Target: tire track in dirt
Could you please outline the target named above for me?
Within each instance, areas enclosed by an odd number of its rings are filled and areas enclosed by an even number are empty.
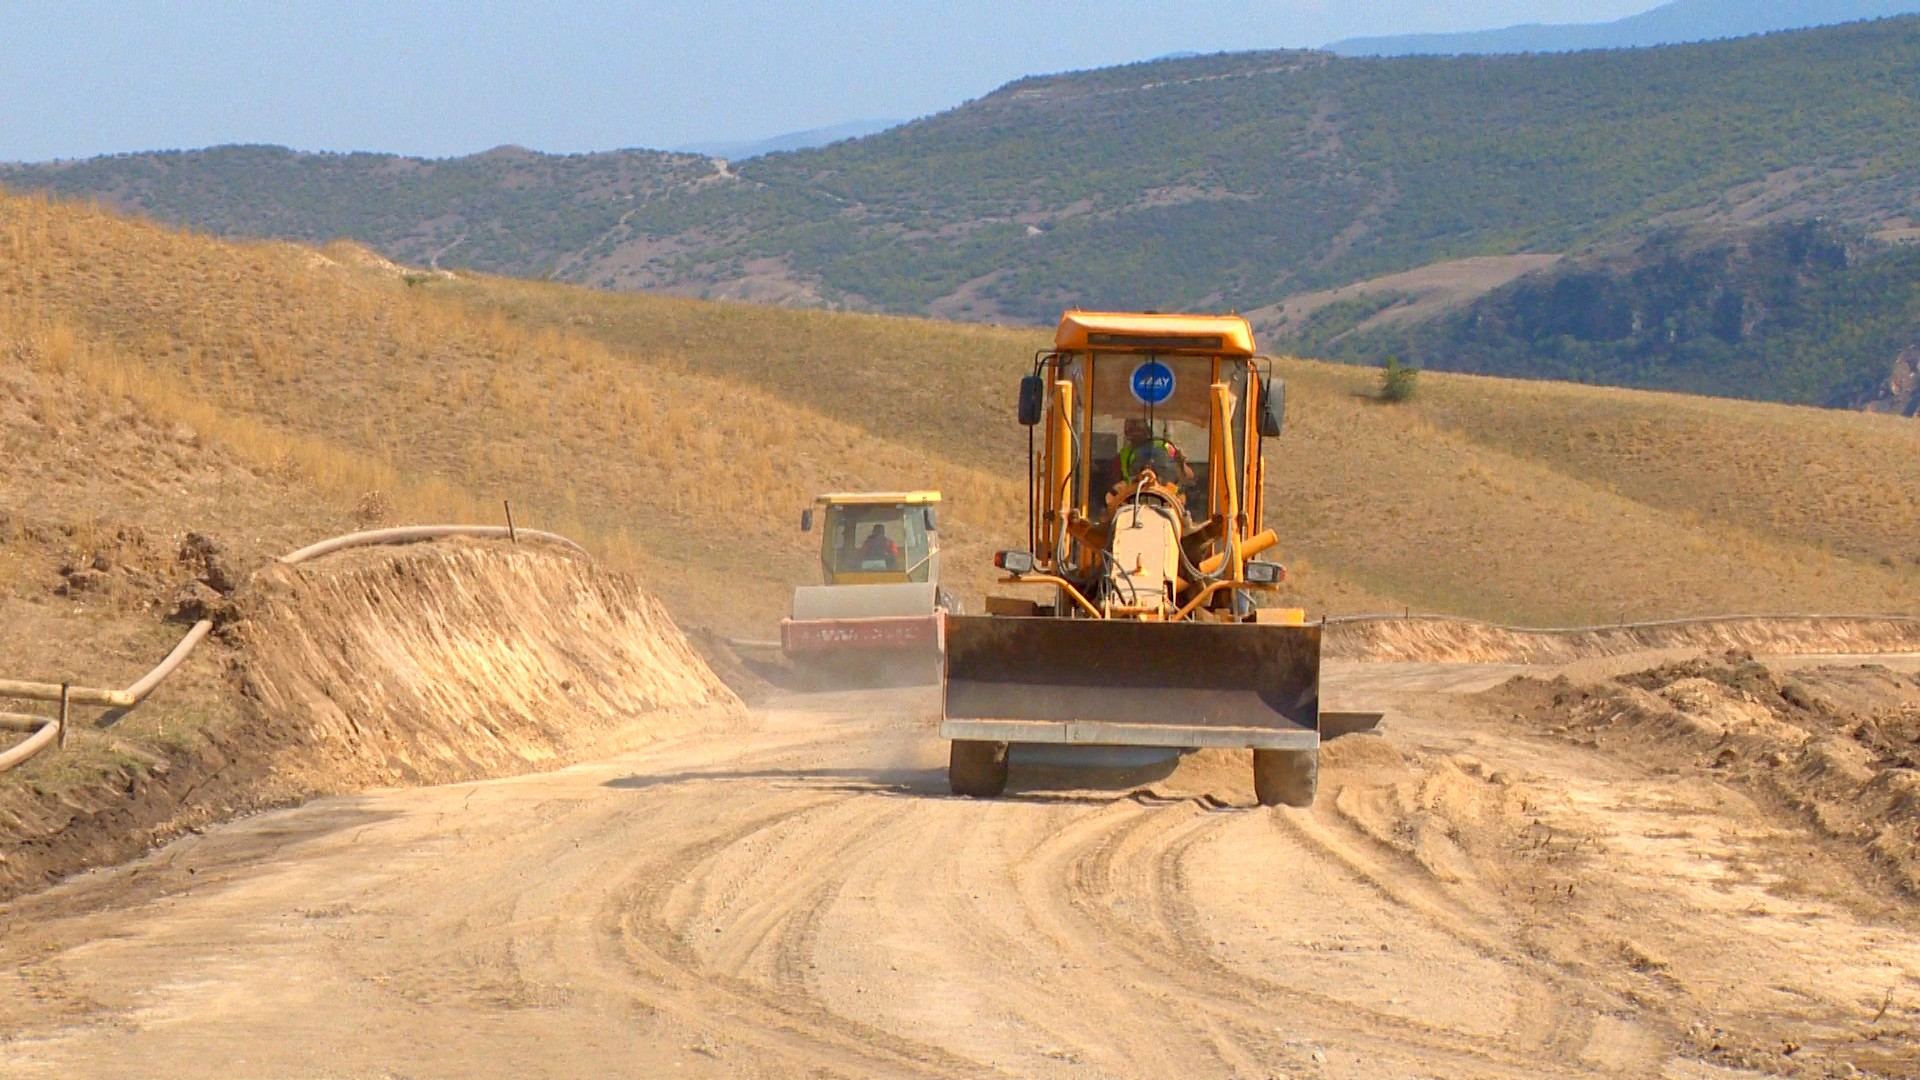
[[[828,945],[844,951],[850,929],[891,919],[896,924],[878,945],[890,971],[906,973],[893,989],[906,1000],[880,1003],[861,993],[858,955],[845,957],[826,970],[821,989],[849,1007],[859,1001],[876,1023],[923,1032],[1020,1076],[1049,1075],[1062,1068],[1095,1067],[1120,1076],[1138,1059],[1119,1050],[1111,1021],[1117,998],[1100,979],[1091,994],[1078,966],[1039,945],[1045,937],[1019,902],[1005,868],[1067,820],[1090,811],[1067,803],[990,803],[942,799],[911,807],[908,829],[888,858],[863,860],[848,888],[864,898],[842,914]]]
[[[1112,948],[1113,942],[1100,940],[1088,900],[1102,900],[1083,877],[1082,853],[1100,848],[1146,825],[1156,811],[1124,797],[1072,818],[1013,860],[1009,872],[1027,921],[1078,971],[1092,975],[1080,980],[1123,995],[1126,989],[1151,987],[1150,993],[1165,1006],[1159,1024],[1150,1029],[1136,1020],[1126,1031],[1105,1031],[1107,1051],[1146,1075],[1173,1075],[1183,1067],[1203,1075],[1232,1075],[1233,1061],[1243,1055],[1188,1002],[1173,999],[1160,984],[1159,971],[1129,950]]]
[[[1167,811],[1114,834],[1072,858],[1069,897],[1097,925],[1099,937],[1116,944],[1160,976],[1181,986],[1195,1003],[1220,1017],[1255,1030],[1271,1030],[1274,1013],[1310,1020],[1318,1042],[1349,1035],[1359,1044],[1430,1066],[1449,1060],[1457,1070],[1484,1076],[1490,1066],[1522,1075],[1558,1075],[1558,1069],[1541,1061],[1532,1047],[1510,1047],[1494,1041],[1470,1038],[1438,1025],[1419,1022],[1301,986],[1236,971],[1181,926],[1180,908],[1191,908],[1192,891],[1179,882],[1178,865],[1196,843],[1214,840],[1218,825],[1250,814],[1286,818],[1285,811],[1222,812],[1218,817],[1198,810],[1183,814]],[[1147,918],[1118,918],[1112,897],[1147,896]],[[1312,854],[1290,844],[1289,860],[1306,860]],[[1277,894],[1270,902],[1284,909],[1289,899]]]
[[[881,695],[808,701],[767,710],[725,739],[676,740],[605,765],[472,787],[389,792],[242,822],[28,905],[32,934],[0,943],[0,989],[58,988],[60,998],[23,1012],[22,1038],[0,1042],[0,1072],[139,1077],[158,1059],[193,1077],[235,1075],[234,1060],[190,1050],[197,1031],[236,1041],[254,1075],[464,1075],[488,1078],[619,1073],[764,1080],[799,1075],[878,1077],[1374,1077],[1708,1076],[1703,1047],[1679,1026],[1705,1014],[1660,980],[1706,992],[1743,977],[1720,945],[1680,948],[1666,930],[1749,935],[1755,930],[1818,957],[1834,926],[1794,921],[1817,906],[1784,899],[1770,922],[1725,905],[1702,912],[1661,899],[1630,928],[1606,920],[1658,881],[1678,900],[1707,864],[1643,865],[1608,849],[1642,853],[1662,811],[1633,802],[1651,781],[1628,764],[1600,771],[1587,754],[1462,712],[1396,718],[1387,740],[1332,744],[1315,811],[1247,809],[1243,760],[1197,756],[1143,789],[1019,775],[1005,800],[947,797],[934,741],[906,698]],[[1545,861],[1527,846],[1527,820],[1540,807],[1552,821],[1609,839]],[[1892,922],[1855,928],[1848,949],[1920,949]],[[1674,966],[1637,972],[1618,953],[1630,935]],[[1533,901],[1530,889],[1579,882],[1579,901]]]
[[[1511,1034],[1519,1049],[1561,1062],[1582,1060],[1595,1034],[1592,997],[1559,969],[1531,955],[1517,931],[1521,920],[1504,899],[1490,889],[1474,888],[1472,902],[1441,887],[1427,866],[1358,829],[1332,827],[1318,817],[1274,815],[1268,821],[1303,848],[1308,857],[1328,858],[1347,872],[1355,883],[1483,959],[1511,969],[1525,979],[1532,993],[1511,1015],[1518,1026]],[[1401,873],[1391,873],[1380,864],[1382,860],[1400,864]],[[1363,847],[1372,849],[1376,855],[1363,854]],[[1336,807],[1345,790],[1335,794]]]
[[[1218,824],[1248,816],[1239,812],[1213,813],[1186,802],[1148,808],[1128,798],[1081,817],[1048,836],[1013,866],[1026,914],[1057,952],[1073,958],[1106,985],[1155,986],[1179,1021],[1179,1032],[1157,1030],[1137,1054],[1127,1051],[1134,1068],[1151,1075],[1159,1053],[1191,1069],[1202,1054],[1222,1076],[1306,1068],[1314,1064],[1308,1040],[1286,1032],[1312,1031],[1316,1040],[1337,1040],[1346,1036],[1403,1056],[1409,1064],[1449,1060],[1482,1076],[1490,1065],[1516,1075],[1543,1075],[1537,1055],[1529,1048],[1508,1048],[1277,981],[1251,977],[1224,964],[1181,926],[1181,911],[1194,908],[1186,884],[1155,886],[1193,845],[1210,839]]]
[[[825,1007],[818,998],[777,984],[769,986],[744,974],[763,947],[790,931],[790,924],[807,919],[832,902],[840,883],[820,870],[834,865],[826,850],[843,846],[855,851],[886,826],[893,809],[874,796],[841,796],[751,821],[675,853],[668,861],[633,866],[605,903],[597,921],[602,943],[600,963],[617,967],[630,985],[667,987],[673,992],[648,1002],[706,1030],[718,1042],[744,1041],[805,1067],[831,1066],[856,1073],[940,1076],[988,1074],[972,1062],[852,1020]],[[691,915],[710,910],[711,864],[759,841],[777,849],[781,831],[801,830],[801,850],[781,860],[815,867],[809,874],[762,893],[728,935],[725,927],[714,926],[724,951],[719,962],[706,959],[692,941]]]

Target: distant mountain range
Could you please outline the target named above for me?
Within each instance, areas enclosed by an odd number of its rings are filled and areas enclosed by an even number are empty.
[[[1480,32],[1355,38],[1332,43],[1327,49],[1344,56],[1457,55],[1572,51],[1654,46],[1713,40],[1896,16],[1920,12],[1920,0],[1674,0],[1650,11],[1608,23],[1560,25],[1531,24]]]
[[[824,146],[840,141],[868,136],[897,126],[904,122],[897,119],[863,119],[752,140],[698,142],[674,148],[678,151],[722,158],[735,162],[743,161],[773,153],[796,151]]]
[[[1569,254],[1629,244],[1663,228],[1709,231],[1817,218],[1881,239],[1920,236],[1920,18],[1909,17],[1672,48],[1519,56],[1355,60],[1307,50],[1211,55],[1019,80],[964,106],[863,138],[731,163],[649,150],[557,157],[511,148],[445,161],[241,146],[0,168],[0,184],[94,199],[225,234],[363,240],[395,259],[633,290],[1007,322],[1044,323],[1065,306],[1242,310],[1276,331],[1287,298],[1476,257]],[[1825,401],[1852,391],[1861,373],[1849,370],[1846,387],[1798,383],[1795,400]],[[1630,364],[1594,364],[1595,378],[1659,382]],[[1687,378],[1711,385],[1714,364],[1740,358],[1707,350]],[[1796,312],[1835,294],[1815,284],[1795,294]],[[1875,263],[1897,278],[1908,262]],[[1810,276],[1854,269],[1811,265]]]

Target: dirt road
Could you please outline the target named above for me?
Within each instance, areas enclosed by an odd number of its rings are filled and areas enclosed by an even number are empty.
[[[781,700],[737,730],[679,738],[619,760],[520,779],[330,799],[191,836],[132,866],[87,877],[0,910],[0,1073],[7,1076],[194,1077],[851,1076],[1160,1077],[1920,1076],[1920,913],[1837,849],[1701,770],[1647,767],[1532,727],[1470,692],[1499,683],[1513,668],[1362,665],[1335,670],[1328,696],[1344,707],[1388,707],[1387,735],[1330,743],[1313,812],[1253,809],[1244,761],[1198,754],[1169,772],[1076,778],[1017,766],[1010,798],[983,804],[944,796],[944,748],[925,721],[931,693],[882,692]]]

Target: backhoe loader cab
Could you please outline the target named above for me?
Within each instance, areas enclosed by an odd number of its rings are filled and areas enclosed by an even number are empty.
[[[1009,746],[1032,743],[1251,748],[1259,801],[1304,806],[1313,800],[1321,726],[1318,702],[1320,627],[1306,624],[1301,610],[1257,606],[1254,595],[1278,588],[1285,570],[1256,558],[1278,542],[1265,526],[1265,436],[1279,433],[1281,388],[1271,379],[1271,362],[1257,354],[1249,324],[1239,316],[1068,312],[1061,318],[1053,348],[1039,355],[1020,388],[1019,421],[1039,428],[1031,455],[1027,544],[996,556],[1006,586],[1037,586],[1039,597],[990,597],[986,616],[948,618],[942,735],[953,740],[950,780],[957,794],[994,795],[1005,786]]]
[[[796,587],[790,617],[781,622],[782,650],[793,666],[835,685],[932,681],[938,677],[943,615],[955,606],[939,584],[938,491],[821,494],[801,516],[801,530],[818,534],[822,584]]]

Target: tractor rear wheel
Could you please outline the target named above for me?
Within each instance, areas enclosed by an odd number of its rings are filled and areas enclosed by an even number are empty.
[[[1311,807],[1317,790],[1318,750],[1284,750],[1254,749],[1253,758],[1256,797],[1261,806]]]
[[[982,798],[992,798],[1003,794],[1008,778],[1009,746],[1005,743],[971,740],[953,740],[951,744],[949,773],[950,789],[954,795]]]

